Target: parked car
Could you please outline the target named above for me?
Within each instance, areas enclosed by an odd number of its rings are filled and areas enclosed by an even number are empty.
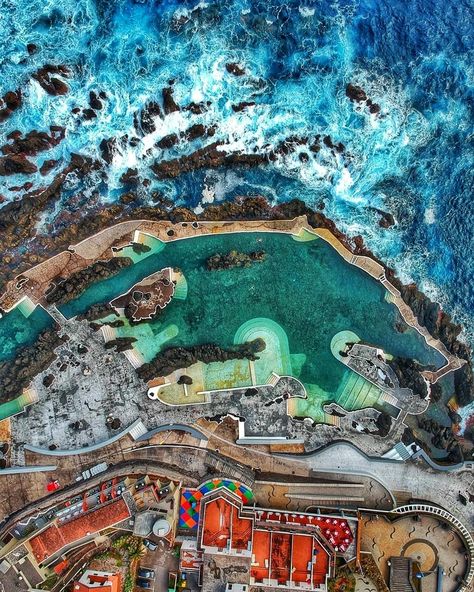
[[[147,539],[144,539],[143,543],[149,550],[153,551],[157,549],[157,545],[151,541]]]
[[[138,574],[140,578],[150,579],[154,579],[155,575],[155,574],[154,570],[146,568],[140,567],[138,570]]]
[[[138,578],[136,581],[137,586],[138,586],[145,589],[152,589],[152,583],[148,580],[142,578]]]

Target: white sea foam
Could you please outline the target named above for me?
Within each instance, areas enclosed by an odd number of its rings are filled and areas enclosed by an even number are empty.
[[[436,222],[435,209],[434,207],[430,207],[426,209],[425,208],[424,217],[424,221],[425,223],[430,225],[435,223]]]
[[[316,9],[305,6],[300,6],[299,9],[301,16],[305,17],[305,18],[313,16],[315,14],[315,10]]]

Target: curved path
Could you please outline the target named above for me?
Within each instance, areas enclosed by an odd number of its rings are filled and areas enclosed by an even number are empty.
[[[474,580],[474,540],[470,533],[460,521],[448,511],[438,507],[425,504],[408,504],[410,505],[400,506],[392,511],[398,514],[417,514],[422,513],[432,515],[436,517],[441,518],[453,525],[464,541],[467,547],[469,556],[468,569],[463,585],[460,587],[460,591],[467,592],[472,591],[471,584]]]

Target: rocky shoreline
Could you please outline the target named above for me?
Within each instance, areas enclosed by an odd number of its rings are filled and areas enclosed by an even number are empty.
[[[119,257],[104,261],[98,261],[86,268],[72,274],[67,278],[64,279],[58,278],[58,280],[45,295],[45,299],[48,304],[53,304],[60,305],[76,298],[91,285],[96,282],[111,277],[132,264],[132,260],[127,257]]]
[[[300,200],[294,200],[273,206],[263,196],[237,198],[233,201],[209,205],[200,215],[183,206],[170,209],[159,205],[155,207],[138,207],[131,212],[119,205],[113,206],[95,216],[88,217],[70,225],[59,234],[53,237],[40,237],[41,242],[48,255],[36,258],[35,263],[48,258],[64,249],[75,241],[83,240],[111,224],[121,221],[137,219],[160,220],[168,220],[174,223],[200,221],[240,220],[244,221],[259,220],[278,220],[291,219],[306,214],[309,224],[314,228],[326,228],[346,247],[354,254],[370,257],[384,267],[387,279],[399,290],[403,299],[415,314],[420,324],[428,329],[432,336],[441,340],[449,352],[467,361],[465,365],[454,373],[455,386],[458,405],[463,406],[474,400],[474,381],[470,347],[457,339],[462,328],[453,322],[448,314],[442,311],[438,303],[433,302],[413,285],[404,285],[397,277],[394,270],[388,267],[365,246],[361,236],[349,238],[336,227],[335,223],[320,212],[313,210]],[[93,166],[91,162],[83,161],[79,156],[76,163],[79,168]],[[12,269],[3,280],[10,279],[18,269],[12,260]],[[24,261],[20,269],[28,267]],[[0,218],[0,230],[3,223]],[[12,217],[11,224],[15,221]]]
[[[59,327],[58,326],[43,331],[39,336],[35,344],[20,349],[13,359],[0,362],[0,404],[7,402],[17,397],[22,394],[23,389],[27,388],[37,374],[48,368],[56,358],[55,349],[65,341],[65,338],[59,336],[58,331]]]

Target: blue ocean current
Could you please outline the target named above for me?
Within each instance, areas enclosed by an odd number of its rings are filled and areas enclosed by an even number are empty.
[[[361,234],[370,248],[396,270],[404,281],[414,281],[465,326],[464,338],[474,343],[473,221],[474,217],[473,88],[474,4],[469,0],[323,0],[316,1],[230,0],[211,2],[135,0],[3,0],[0,24],[0,94],[22,87],[25,102],[0,128],[2,145],[11,131],[47,130],[50,125],[62,125],[67,129],[65,141],[34,158],[39,166],[46,159],[57,158],[66,164],[72,152],[98,157],[101,139],[133,134],[133,117],[149,100],[161,101],[161,89],[174,79],[174,99],[181,105],[209,100],[206,113],[177,112],[156,121],[157,130],[136,146],[120,149],[108,169],[106,181],[99,175],[80,181],[70,176],[60,201],[44,214],[37,231],[49,232],[60,225],[65,212],[80,215],[116,201],[124,190],[118,178],[131,166],[152,181],[141,202],[149,203],[151,191],[160,190],[175,202],[199,209],[209,202],[230,199],[243,194],[261,194],[276,202],[297,198],[320,208],[350,235]],[[154,145],[161,136],[185,130],[194,122],[217,126],[215,139],[227,140],[229,149],[249,152],[277,144],[289,136],[329,136],[346,147],[345,158],[325,148],[303,163],[297,151],[259,169],[201,170],[170,181],[158,181],[149,168],[156,158],[167,159],[190,153],[201,144],[183,141],[169,150],[157,150]],[[50,97],[30,75],[46,63],[69,65],[73,72],[67,96]],[[88,107],[89,91],[106,91],[107,97],[96,118],[85,122],[70,112],[75,107]],[[359,84],[381,109],[379,116],[351,102],[344,93],[347,83]],[[32,180],[43,187],[54,175],[3,178],[0,192],[7,202],[22,196],[8,188]],[[376,208],[393,213],[397,223],[393,228],[380,228]],[[246,75],[234,76],[225,67],[228,62],[239,63]],[[231,106],[245,100],[256,104],[236,113]],[[26,44],[36,43],[38,51],[28,57]]]

